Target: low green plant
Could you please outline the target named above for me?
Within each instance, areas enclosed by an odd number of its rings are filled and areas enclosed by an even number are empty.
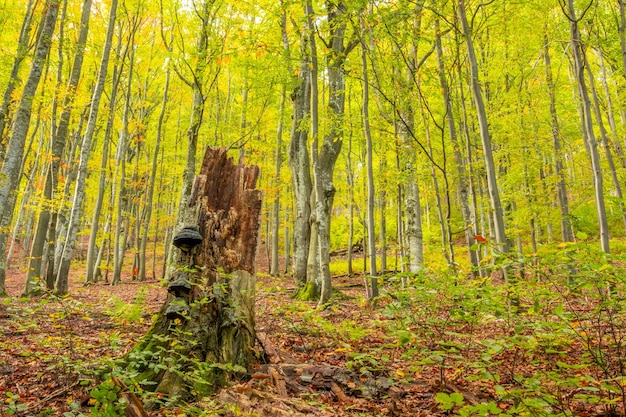
[[[106,301],[106,305],[104,310],[105,314],[110,316],[119,323],[137,322],[141,322],[144,313],[145,301],[147,290],[145,287],[141,287],[137,294],[132,302],[127,303],[122,300],[116,295],[112,296]]]
[[[109,379],[99,385],[91,391],[91,398],[90,402],[93,406],[91,416],[96,417],[118,417],[124,415],[124,410],[127,405],[124,399],[119,397],[120,388],[115,385],[112,381]]]
[[[15,415],[19,415],[26,411],[27,411],[28,407],[20,402],[21,399],[19,395],[11,392],[6,392],[5,395],[4,401],[8,408],[5,410],[6,414],[10,416]]]

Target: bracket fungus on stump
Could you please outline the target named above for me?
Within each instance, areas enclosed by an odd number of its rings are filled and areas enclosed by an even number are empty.
[[[228,157],[225,149],[207,148],[199,175],[195,178],[192,194],[185,215],[185,226],[174,236],[173,243],[177,248],[174,270],[167,285],[168,297],[149,332],[122,361],[123,367],[133,375],[134,382],[147,390],[156,391],[159,397],[173,399],[210,393],[227,380],[233,370],[248,370],[255,360],[253,348],[256,339],[254,317],[255,266],[262,200],[261,191],[254,188],[260,171],[257,166],[247,166],[241,162],[234,164],[233,159]]]

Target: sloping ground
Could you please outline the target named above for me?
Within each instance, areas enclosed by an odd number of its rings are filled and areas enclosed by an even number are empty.
[[[212,397],[186,407],[160,410],[149,415],[377,416],[486,415],[620,415],[624,402],[625,321],[619,297],[616,306],[598,302],[589,295],[601,287],[581,288],[579,293],[561,294],[559,287],[533,281],[521,294],[521,302],[530,308],[517,315],[509,315],[504,291],[482,285],[457,285],[434,277],[414,284],[412,293],[401,292],[399,284],[389,278],[386,287],[392,289],[372,305],[363,300],[362,278],[336,278],[334,282],[341,295],[325,310],[315,310],[315,304],[291,300],[292,284],[289,279],[261,277],[257,286],[257,330],[267,357],[249,380],[236,383]],[[72,277],[71,297],[19,299],[24,273],[13,270],[8,277],[10,299],[0,300],[0,415],[76,416],[89,414],[93,401],[89,394],[96,384],[91,372],[106,359],[124,355],[147,330],[151,319],[165,299],[166,292],[157,281],[139,283],[126,280],[116,287],[100,284],[82,288],[79,277]]]
[[[1,415],[62,415],[66,413],[89,413],[90,391],[95,383],[88,374],[106,358],[114,358],[125,353],[148,330],[151,315],[157,312],[167,294],[158,282],[124,282],[118,286],[100,284],[84,287],[74,278],[71,287],[71,298],[48,296],[26,299],[18,298],[22,288],[23,272],[11,271],[6,282],[10,298],[0,301],[0,371]],[[318,313],[326,329],[311,327],[304,322],[310,318],[315,305],[291,301],[289,290],[276,290],[290,284],[283,279],[260,279],[257,301],[257,326],[272,363],[258,367],[251,380],[223,391],[215,398],[204,401],[205,407],[214,409],[230,402],[263,415],[356,415],[360,413],[390,415],[420,415],[413,410],[435,408],[430,386],[422,381],[396,386],[389,377],[401,371],[397,369],[379,369],[362,374],[351,365],[348,371],[345,364],[358,345],[374,349],[385,341],[383,335],[366,329],[358,330],[359,322],[372,320],[372,310],[365,311],[351,300],[339,300],[334,307]],[[337,323],[350,319],[357,334],[351,335]],[[285,389],[278,388],[274,377],[280,372]],[[180,410],[161,410],[158,414],[164,415],[180,413]],[[363,387],[372,391],[363,395]]]
[[[72,279],[70,290],[71,297],[63,298],[48,296],[25,299],[18,298],[23,288],[24,272],[9,271],[7,282],[7,291],[12,298],[0,299],[0,391],[2,398],[0,405],[1,415],[60,415],[80,409],[87,411],[92,384],[88,371],[95,369],[104,358],[112,358],[122,354],[131,347],[137,339],[148,330],[151,314],[159,309],[166,295],[157,282],[141,283],[124,283],[118,286],[99,285],[82,287],[76,278]]]

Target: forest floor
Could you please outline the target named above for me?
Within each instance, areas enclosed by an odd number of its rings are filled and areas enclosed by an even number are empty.
[[[9,298],[0,301],[0,415],[37,416],[51,415],[55,416],[89,414],[90,394],[95,382],[84,376],[85,370],[95,367],[105,358],[113,358],[124,355],[149,328],[152,314],[157,313],[166,297],[166,291],[158,281],[135,282],[123,278],[121,285],[112,286],[101,283],[85,287],[77,275],[72,275],[69,298],[46,296],[27,299],[19,297],[23,289],[25,272],[10,269],[6,281]],[[353,329],[370,327],[366,324],[380,315],[376,311],[358,304],[363,289],[362,280],[355,278],[338,278],[335,283],[345,295],[332,308],[319,312],[320,322],[327,330],[307,322],[316,303],[295,302],[290,298],[292,282],[288,279],[260,276],[257,285],[257,328],[263,335],[266,344],[271,343],[275,352],[291,364],[317,364],[322,369],[345,368],[353,345],[362,345],[358,351],[382,345],[386,336],[368,330],[363,338],[340,333],[344,322],[349,320]],[[229,401],[253,408],[261,415],[420,415],[430,415],[436,407],[434,402],[435,384],[422,380],[390,388],[389,395],[373,398],[328,392],[317,392],[312,388],[294,401],[284,397],[283,413],[276,414],[277,397],[273,394],[274,388],[263,384],[263,372],[258,371],[253,381],[255,386],[240,384],[217,395],[214,401]],[[269,396],[263,401],[249,402],[250,387],[256,392],[267,391]],[[405,367],[398,361],[387,373],[395,374]],[[161,410],[157,415],[181,415],[179,410]],[[338,343],[344,336],[348,341]]]
[[[618,394],[605,401],[598,391],[611,390],[598,383],[594,373],[598,367],[584,362],[592,331],[582,334],[587,322],[580,318],[572,325],[556,326],[552,311],[561,308],[552,296],[535,294],[534,314],[544,317],[543,322],[528,315],[517,321],[485,315],[483,309],[502,311],[501,301],[484,292],[484,300],[494,305],[476,307],[476,296],[459,305],[461,297],[452,285],[441,292],[423,283],[418,296],[404,297],[392,278],[384,294],[373,304],[365,301],[363,277],[335,277],[333,283],[340,294],[327,309],[318,310],[315,303],[292,300],[293,284],[289,278],[271,278],[260,273],[257,284],[256,313],[258,335],[271,362],[255,370],[252,380],[241,381],[194,405],[208,415],[315,416],[381,416],[504,415],[522,402],[528,410],[551,410],[527,414],[599,416],[620,415]],[[8,298],[0,299],[0,416],[88,416],[95,401],[89,395],[98,383],[89,372],[109,359],[124,355],[149,328],[151,320],[166,299],[166,291],[158,281],[132,282],[128,276],[117,287],[102,283],[83,287],[79,267],[73,268],[69,297],[44,296],[28,299],[20,298],[25,274],[23,270],[10,270],[7,277]],[[185,416],[190,408],[164,408],[150,416]],[[623,336],[623,323],[614,318],[614,336]],[[584,310],[574,299],[565,304]],[[614,414],[606,413],[608,401],[618,405],[609,407]],[[624,357],[622,350],[613,354]]]

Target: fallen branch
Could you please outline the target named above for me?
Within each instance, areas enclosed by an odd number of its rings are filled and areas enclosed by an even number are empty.
[[[116,377],[112,377],[112,382],[120,388],[120,393],[126,401],[128,405],[124,411],[125,417],[149,417],[148,413],[145,410],[142,403],[136,395],[131,391],[128,388],[121,380]]]

